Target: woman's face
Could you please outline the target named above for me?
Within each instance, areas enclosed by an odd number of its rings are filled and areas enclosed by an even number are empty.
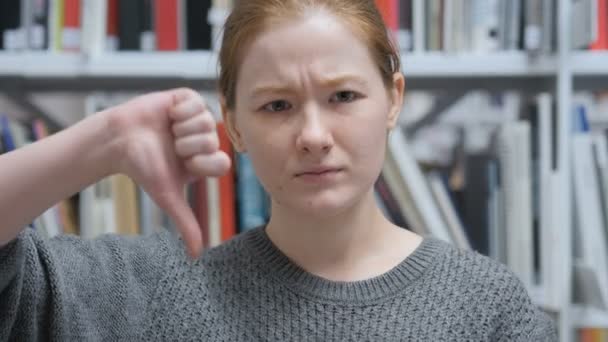
[[[259,179],[271,196],[275,209],[322,218],[336,215],[351,207],[370,193],[372,186],[380,172],[384,160],[387,131],[394,126],[401,106],[403,80],[400,73],[395,77],[396,89],[388,92],[366,45],[334,16],[320,12],[297,20],[271,26],[252,43],[244,55],[237,84],[235,112],[225,112],[236,147],[249,153]]]

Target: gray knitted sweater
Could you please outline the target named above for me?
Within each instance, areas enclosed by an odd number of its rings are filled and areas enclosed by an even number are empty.
[[[181,341],[185,340],[212,341],[557,341],[554,324],[533,305],[521,283],[504,267],[479,254],[458,250],[439,240],[426,238],[413,254],[396,267],[379,277],[357,282],[333,282],[308,273],[290,261],[271,241],[262,228],[244,233],[218,247],[206,251],[198,261],[191,261],[186,257],[182,242],[167,232],[148,237],[129,238],[109,235],[91,241],[67,236],[46,240],[28,227],[17,239],[0,249],[0,340],[109,341]]]

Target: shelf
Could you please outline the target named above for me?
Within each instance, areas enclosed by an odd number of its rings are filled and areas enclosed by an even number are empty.
[[[72,91],[135,89],[141,89],[182,85],[214,89],[218,69],[217,54],[209,51],[189,52],[160,52],[152,53],[130,52],[120,52],[105,54],[91,58],[77,54],[64,54],[41,52],[0,52],[0,88],[7,90],[21,88],[25,91],[65,90]],[[476,88],[491,89],[501,89],[508,88],[517,89],[535,87],[534,79],[541,81],[536,86],[543,87],[548,84],[541,82],[544,78],[556,76],[556,60],[551,57],[533,58],[522,52],[501,52],[489,54],[449,54],[441,53],[407,54],[403,55],[403,69],[410,89],[434,89],[463,90]]]
[[[570,62],[572,68],[574,87],[575,90],[604,90],[608,89],[608,51],[576,51],[571,53]]]
[[[574,76],[608,76],[608,51],[573,51],[570,58],[570,62]]]
[[[596,328],[604,328],[608,329],[608,311],[599,310],[595,308],[578,306],[573,306],[571,312],[571,316],[573,320],[573,326],[577,328],[583,328],[587,327]]]
[[[203,51],[199,52],[176,53],[170,52],[156,53],[124,52],[100,55],[92,58],[77,54],[61,54],[41,52],[0,53],[0,76],[19,76],[33,78],[51,77],[56,78],[91,77],[122,77],[126,78],[135,77],[145,78],[150,77],[154,78],[169,77],[199,79],[215,79],[217,74],[217,54],[210,52]]]
[[[515,51],[504,51],[495,53],[483,54],[468,53],[456,54],[436,53],[414,54],[406,54],[402,56],[403,70],[407,77],[421,78],[448,77],[469,78],[484,77],[526,77],[551,76],[555,74],[557,70],[556,58],[549,56],[533,57],[523,52]]]

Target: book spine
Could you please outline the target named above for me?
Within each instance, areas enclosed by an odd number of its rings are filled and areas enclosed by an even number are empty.
[[[157,43],[157,49],[160,51],[175,51],[179,49],[179,25],[178,21],[179,13],[179,5],[178,0],[156,0],[154,3],[155,22],[154,20]]]
[[[67,51],[76,52],[80,51],[81,43],[81,33],[80,10],[80,0],[65,0],[64,11],[64,19],[62,31],[62,50]]]

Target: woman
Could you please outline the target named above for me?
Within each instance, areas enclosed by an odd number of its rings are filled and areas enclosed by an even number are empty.
[[[391,44],[372,0],[250,0],[239,2],[226,23],[221,54],[220,92],[223,116],[235,148],[250,155],[259,178],[272,197],[272,216],[268,225],[243,234],[199,256],[202,244],[201,231],[181,192],[185,183],[194,177],[220,175],[228,169],[229,159],[219,150],[214,121],[200,97],[188,88],[144,95],[95,115],[49,138],[0,157],[0,214],[2,220],[0,259],[0,339],[111,340],[143,340],[278,341],[554,341],[556,337],[552,322],[534,307],[520,282],[504,267],[478,254],[461,251],[430,237],[421,237],[386,221],[374,201],[372,185],[381,171],[388,133],[396,126],[405,87],[397,52]],[[33,229],[21,229],[52,204],[109,175],[121,172],[131,176],[170,214],[179,227],[183,240],[174,239],[168,233],[136,238],[105,236],[91,242],[68,236],[45,241]],[[184,255],[182,241],[191,255]]]

